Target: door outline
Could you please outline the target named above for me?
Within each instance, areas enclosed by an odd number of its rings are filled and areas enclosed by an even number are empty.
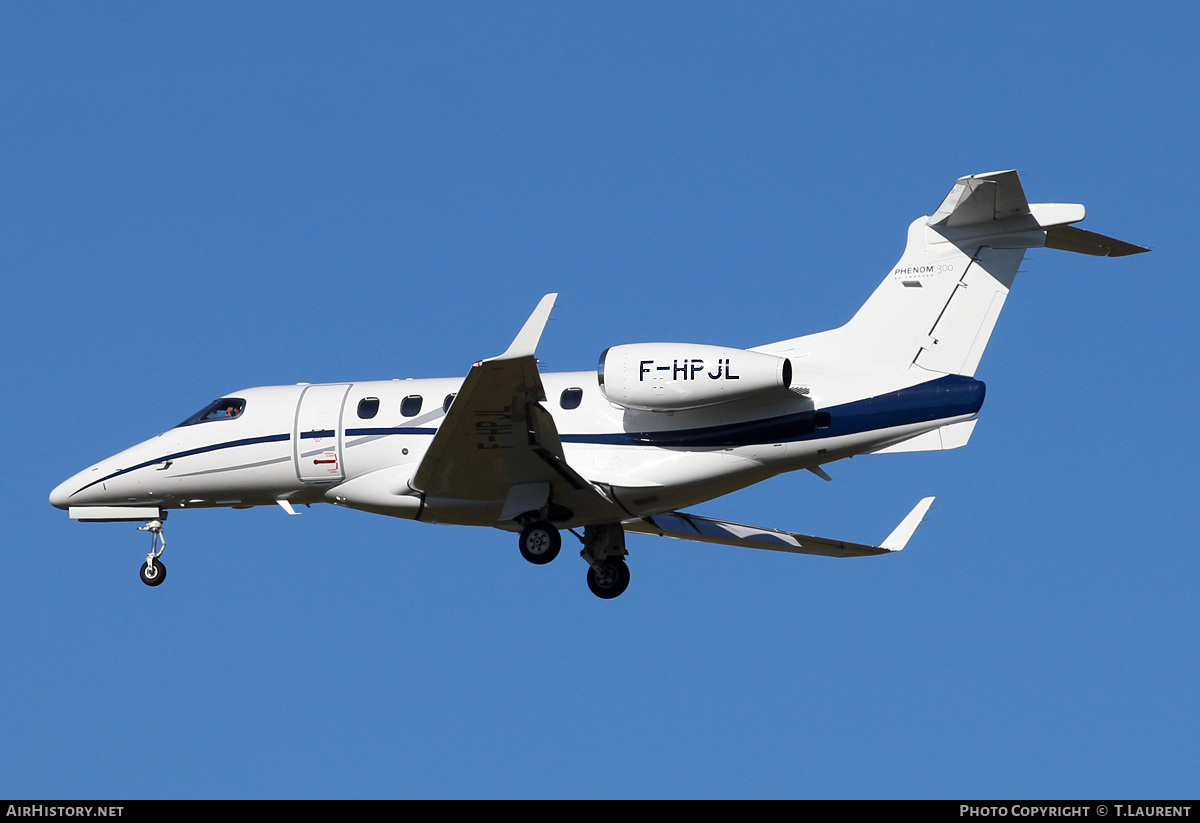
[[[332,483],[344,480],[343,451],[344,430],[342,425],[345,401],[352,384],[320,384],[305,387],[297,403],[293,431],[293,461],[298,480],[305,483]]]

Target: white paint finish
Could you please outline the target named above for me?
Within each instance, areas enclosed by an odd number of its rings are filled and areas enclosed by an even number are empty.
[[[601,527],[608,548],[625,551],[611,540],[613,528],[735,545],[843,556],[903,549],[933,500],[925,497],[879,547],[694,517],[676,511],[785,472],[807,468],[827,478],[820,465],[857,454],[948,449],[965,445],[974,427],[973,410],[927,403],[911,414],[892,414],[904,391],[949,375],[973,376],[1004,304],[1025,249],[1043,246],[1052,230],[1056,247],[1091,254],[1129,255],[1145,249],[1067,226],[1084,215],[1081,205],[1028,203],[1015,171],[961,177],[933,216],[911,222],[904,254],[852,319],[840,328],[743,350],[695,344],[633,344],[608,350],[603,393],[596,372],[541,374],[534,355],[557,295],[544,296],[503,355],[474,364],[464,378],[258,387],[225,396],[245,405],[239,414],[182,425],[101,461],[58,485],[49,500],[78,519],[155,519],[167,510],[214,506],[277,505],[292,515],[295,505],[324,502],[407,519],[519,529],[513,518],[542,511],[560,527]],[[557,400],[566,388],[583,389],[579,407],[564,411]],[[377,412],[360,420],[359,402],[378,397]],[[401,402],[421,396],[421,411],[405,416]],[[648,363],[656,375],[667,363],[670,379],[646,379]],[[978,390],[966,379],[938,386]],[[836,427],[844,409],[851,420],[874,420]],[[869,417],[882,408],[892,417]],[[442,401],[457,394],[447,412]]]

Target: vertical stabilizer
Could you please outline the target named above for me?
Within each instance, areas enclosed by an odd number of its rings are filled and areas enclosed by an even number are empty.
[[[854,359],[900,367],[915,365],[931,371],[973,376],[1027,248],[1044,244],[1044,236],[1032,214],[1015,170],[960,178],[932,216],[911,223],[903,257],[844,329]]]
[[[965,246],[945,241],[921,218],[911,223],[905,253],[870,298],[839,332],[837,357],[893,367],[917,366],[949,374],[973,375],[1022,260],[1025,248],[994,249],[973,243]]]
[[[1012,170],[960,177],[934,214],[910,223],[904,255],[846,326],[830,332],[757,348],[761,351],[775,352],[801,348],[836,359],[897,368],[915,367],[943,374],[974,375],[1027,249],[1045,246],[1091,254],[1116,256],[1138,253],[1147,249],[1068,226],[1085,218],[1084,206],[1073,204],[1029,204],[1016,171]]]

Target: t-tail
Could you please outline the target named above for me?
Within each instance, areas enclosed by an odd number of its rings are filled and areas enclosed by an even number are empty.
[[[1045,247],[1099,256],[1125,256],[1150,250],[1072,226],[1086,217],[1083,204],[1029,204],[1016,171],[1010,170],[961,177],[932,216],[918,218],[910,225],[904,254],[864,305],[843,328],[803,338],[807,349],[842,360],[887,367],[915,368],[941,374],[974,375],[1027,249]],[[759,348],[766,351],[791,348],[799,339]]]

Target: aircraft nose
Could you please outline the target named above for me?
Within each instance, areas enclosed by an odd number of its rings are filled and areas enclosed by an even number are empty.
[[[55,488],[51,492],[49,496],[49,502],[57,508],[66,510],[69,506],[69,497],[75,489],[74,482],[74,476],[61,483]]]
[[[91,505],[99,502],[93,499],[87,499],[95,496],[91,493],[83,495],[79,494],[93,480],[98,476],[96,472],[99,466],[73,475],[54,488],[49,495],[49,502],[57,508],[67,510],[70,506]]]

